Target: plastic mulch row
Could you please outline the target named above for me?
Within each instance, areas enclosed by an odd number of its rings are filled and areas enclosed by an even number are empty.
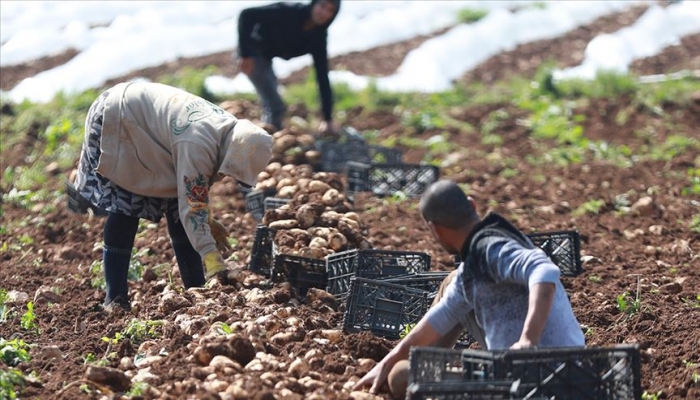
[[[350,161],[346,165],[347,185],[346,192],[347,198],[353,198],[355,193],[362,192],[371,192],[380,197],[387,197],[399,192],[409,197],[418,197],[433,183],[439,179],[439,168],[431,165],[403,164],[367,164]]]
[[[347,300],[343,328],[347,332],[370,331],[376,335],[398,340],[405,333],[409,332],[425,313],[429,307],[428,292],[423,290],[410,288],[400,285],[365,278],[353,277],[351,281],[351,289]]]
[[[588,348],[553,348],[487,351],[477,350],[457,350],[422,347],[412,348],[410,356],[410,381],[415,390],[428,383],[432,394],[440,394],[439,385],[445,382],[445,394],[452,394],[456,385],[477,382],[513,382],[510,394],[517,398],[608,399],[637,399],[641,397],[641,384],[639,350],[638,345],[619,345],[612,347]],[[472,398],[468,397],[448,397],[453,398]]]
[[[326,291],[341,299],[345,297],[350,288],[350,279],[355,276],[364,278],[377,279],[399,276],[413,275],[429,271],[431,258],[428,253],[369,249],[359,250],[355,249],[333,254],[326,257],[326,269],[328,273],[328,284]]]
[[[536,247],[541,248],[560,269],[563,276],[576,276],[583,272],[580,254],[580,234],[576,231],[552,231],[550,232],[542,232],[532,233],[527,235]],[[458,265],[461,261],[459,256],[454,256],[455,264]]]
[[[79,214],[85,214],[92,213],[96,216],[104,216],[108,215],[108,211],[96,207],[83,198],[75,188],[73,184],[69,182],[65,182],[66,191],[67,197],[67,207],[69,211]]]

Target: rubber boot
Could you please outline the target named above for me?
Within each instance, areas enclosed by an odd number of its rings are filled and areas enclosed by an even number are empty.
[[[191,287],[202,287],[205,282],[205,278],[203,265],[201,257],[191,244],[182,224],[178,218],[167,214],[166,216],[169,234],[171,238],[171,241],[184,287],[187,289]]]
[[[118,305],[127,311],[131,310],[128,293],[128,274],[131,255],[131,249],[115,248],[105,245],[103,255],[103,265],[106,283],[106,293],[104,305],[107,311],[112,311],[114,304]]]
[[[103,237],[104,241],[103,266],[106,282],[105,311],[112,312],[115,304],[127,311],[131,310],[128,292],[128,274],[132,249],[138,228],[139,218],[110,212],[105,223]]]

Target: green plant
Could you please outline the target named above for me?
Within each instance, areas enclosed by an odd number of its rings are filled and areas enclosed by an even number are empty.
[[[659,391],[655,393],[650,393],[646,391],[644,391],[644,392],[642,395],[642,400],[657,400],[662,396],[663,392],[661,391]]]
[[[0,323],[5,322],[9,313],[10,309],[7,303],[9,297],[7,291],[3,289],[0,288]]]
[[[602,278],[596,275],[590,275],[588,278],[589,281],[596,283],[600,283],[602,282]]]
[[[416,325],[415,323],[410,323],[406,325],[405,325],[403,329],[399,332],[399,337],[402,339],[408,335]]]
[[[695,299],[680,298],[682,299],[680,300],[691,308],[700,308],[700,293],[696,295]]]
[[[29,346],[21,339],[6,340],[0,337],[0,359],[9,366],[13,367],[22,362],[28,362],[30,359],[29,350],[28,352]]]
[[[13,368],[5,370],[0,370],[0,399],[8,399],[12,400],[17,398],[17,394],[21,392],[25,384],[25,380],[21,371]]]
[[[690,185],[682,189],[681,193],[685,196],[693,195],[696,196],[700,196],[700,168],[690,168],[687,172],[690,181]]]
[[[700,214],[697,214],[692,217],[690,224],[689,223],[690,230],[696,233],[700,233]]]
[[[115,345],[119,343],[120,341],[124,339],[124,337],[121,332],[117,332],[113,338],[111,338],[107,336],[101,338],[102,341],[107,343],[111,345]]]
[[[36,322],[36,316],[34,312],[34,302],[27,302],[27,310],[22,316],[20,322],[21,327],[26,330],[32,330],[36,332],[40,331]]]
[[[480,9],[465,8],[458,11],[458,20],[462,23],[469,24],[477,22],[482,19],[488,14],[488,10]]]
[[[605,205],[605,200],[593,199],[582,204],[574,210],[573,210],[572,214],[577,217],[582,216],[588,214],[598,214]]]
[[[223,335],[229,335],[233,333],[233,328],[228,324],[224,322],[222,322],[218,327],[217,325],[217,330]]]
[[[138,397],[146,395],[150,386],[149,385],[148,383],[144,382],[134,382],[131,387],[125,394],[126,397]]]
[[[148,338],[154,338],[159,336],[157,329],[164,325],[164,321],[160,320],[142,320],[137,318],[133,318],[126,327],[123,332],[124,337],[129,338],[133,343],[138,343]]]
[[[616,297],[618,310],[628,315],[633,315],[639,312],[641,307],[641,301],[638,296],[633,298],[628,292],[624,292]]]

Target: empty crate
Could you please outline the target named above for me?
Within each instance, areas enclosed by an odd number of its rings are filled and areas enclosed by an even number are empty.
[[[636,399],[641,397],[641,383],[638,345],[620,345],[607,348],[552,348],[517,350],[484,351],[478,350],[453,350],[424,347],[412,348],[410,358],[410,392],[419,394],[409,398],[476,398],[454,392],[454,387],[472,385],[476,382],[494,383],[503,388],[510,382],[509,390],[498,395],[504,397],[480,397],[485,398],[529,398],[586,399]],[[420,394],[422,387],[433,394],[428,397]],[[443,397],[439,391],[443,383],[445,390]]]
[[[249,269],[255,273],[269,277],[272,264],[272,248],[275,232],[274,230],[260,223],[256,228],[253,245],[251,251],[251,257],[249,265]]]
[[[429,271],[431,258],[427,253],[370,249],[359,250],[355,249],[330,255],[326,257],[328,276],[328,284],[327,291],[343,299],[350,288],[350,279],[354,276],[373,279],[385,278],[400,275],[416,274]]]
[[[357,192],[371,192],[380,197],[385,197],[400,192],[409,197],[418,197],[433,183],[439,179],[439,168],[431,165],[401,164],[366,164],[355,162],[348,162],[346,170],[347,178],[347,194],[351,199]]]
[[[357,277],[352,277],[351,282],[351,288],[348,296],[344,322],[344,331],[349,332],[370,331],[376,335],[394,339],[398,339],[410,331],[425,313],[429,307],[428,292],[390,283]]]

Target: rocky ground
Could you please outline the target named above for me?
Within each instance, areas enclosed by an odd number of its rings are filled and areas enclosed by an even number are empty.
[[[27,383],[22,398],[96,398],[128,390],[133,381],[149,383],[143,398],[324,399],[371,398],[351,391],[349,386],[386,354],[394,342],[365,333],[342,333],[343,306],[316,291],[297,297],[287,284],[274,284],[246,269],[257,221],[246,212],[243,194],[227,179],[213,190],[213,211],[237,241],[228,256],[235,271],[229,281],[194,290],[182,291],[164,223],[141,228],[136,244],[144,270],[140,279],[130,283],[135,312],[106,316],[100,309],[103,292],[95,287],[90,265],[102,256],[94,244],[100,241],[104,220],[98,217],[72,214],[61,203],[50,214],[39,213],[48,204],[36,204],[30,212],[11,204],[4,205],[2,243],[21,236],[34,241],[2,250],[1,287],[15,291],[11,306],[22,311],[27,300],[34,300],[38,331],[20,329],[21,311],[0,325],[1,338],[20,338],[33,345],[31,362],[18,365],[24,372],[36,371],[38,378]],[[528,155],[541,155],[541,145],[519,121],[523,112],[507,104],[455,108],[449,117],[477,128],[472,133],[453,128],[408,133],[399,116],[390,112],[358,110],[348,114],[345,124],[361,129],[377,129],[381,139],[404,133],[423,140],[446,131],[455,148],[444,158],[451,161],[441,169],[441,175],[469,185],[482,213],[493,210],[506,216],[525,232],[577,229],[581,235],[584,273],[563,279],[576,314],[586,332],[588,344],[596,347],[635,342],[641,347],[642,389],[671,399],[698,398],[700,294],[700,235],[688,229],[691,219],[700,213],[699,198],[680,194],[689,183],[685,171],[697,164],[698,151],[689,151],[666,161],[643,161],[624,168],[604,160],[582,164],[537,166],[525,160]],[[666,105],[660,114],[623,98],[616,100],[594,100],[576,113],[587,116],[582,123],[586,136],[637,150],[647,148],[648,139],[638,133],[652,128],[659,142],[678,132],[696,136],[700,103]],[[453,259],[434,242],[419,216],[415,201],[396,201],[361,195],[351,207],[366,228],[366,237],[375,248],[428,252],[435,270],[450,270]],[[600,32],[610,32],[632,23],[642,8],[600,19],[557,40],[527,44],[488,60],[464,77],[465,81],[479,80],[490,83],[514,74],[531,75],[541,62],[551,58],[565,66],[580,62],[586,42]],[[387,75],[397,68],[406,52],[426,38],[417,39],[331,60],[357,73]],[[698,67],[698,35],[694,35],[656,57],[635,62],[633,70],[644,75]],[[132,74],[153,77],[187,66],[218,65],[227,76],[236,73],[228,52],[195,59],[188,59]],[[12,88],[19,80],[74,56],[69,54],[2,69],[2,89]],[[500,147],[481,143],[480,134],[496,111],[503,117],[493,132],[505,139]],[[5,165],[20,165],[33,144],[31,131],[23,148],[2,150]],[[598,214],[573,215],[571,211],[591,199],[605,200]],[[626,292],[640,297],[636,312],[620,312],[617,299]],[[118,337],[135,317],[151,330],[124,340]],[[238,117],[255,117],[256,105],[237,101]],[[406,162],[420,162],[426,150],[403,147]],[[494,160],[510,160],[507,166],[518,174],[504,174],[505,165]],[[627,116],[624,125],[615,119],[623,112]],[[56,178],[63,178],[71,171],[56,171]],[[98,366],[112,367],[109,377]],[[301,72],[288,81],[305,79]]]

